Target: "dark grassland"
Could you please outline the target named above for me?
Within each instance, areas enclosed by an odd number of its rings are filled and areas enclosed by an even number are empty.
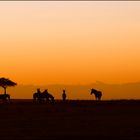
[[[89,140],[91,139],[98,140],[102,140],[106,139],[111,140],[140,140],[140,100],[119,100],[103,101],[99,101],[70,100],[65,103],[61,101],[57,100],[54,105],[42,103],[43,104],[34,103],[30,100],[12,100],[10,104],[8,103],[0,103],[0,140],[60,140],[58,139],[65,140],[75,140],[85,139]]]

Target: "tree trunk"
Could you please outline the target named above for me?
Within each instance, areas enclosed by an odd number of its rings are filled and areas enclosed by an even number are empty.
[[[6,94],[6,88],[4,88],[4,94]]]

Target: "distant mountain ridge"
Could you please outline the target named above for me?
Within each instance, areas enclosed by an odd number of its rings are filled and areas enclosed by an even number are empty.
[[[40,88],[42,92],[44,89],[48,89],[48,91],[54,95],[56,99],[61,99],[62,90],[66,88],[66,92],[69,99],[86,99],[90,100],[94,99],[94,95],[90,95],[90,89],[93,88],[100,90],[103,92],[103,99],[140,99],[140,82],[131,83],[117,84],[108,84],[98,81],[95,83],[94,83],[86,85],[64,85],[60,84],[48,85],[44,86],[46,85],[39,86],[41,85],[19,85],[15,87],[11,87],[7,89],[7,91],[11,96],[11,98],[17,99],[15,98],[22,99],[31,99],[34,92],[36,92],[36,88]],[[3,93],[3,89],[1,87],[0,89],[0,93]]]

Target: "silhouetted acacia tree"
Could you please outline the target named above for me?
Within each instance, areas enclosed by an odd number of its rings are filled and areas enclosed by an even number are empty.
[[[7,78],[2,77],[1,79],[0,77],[0,85],[3,89],[4,87],[4,94],[6,94],[6,91],[7,87],[14,86],[16,86],[18,84],[14,82]]]

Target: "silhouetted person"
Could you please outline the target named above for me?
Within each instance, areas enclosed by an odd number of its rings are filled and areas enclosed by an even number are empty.
[[[37,94],[39,94],[40,96],[41,92],[39,87],[37,90]]]
[[[39,87],[37,90],[37,93],[38,101],[41,102],[41,92]]]
[[[62,97],[63,102],[67,101],[66,100],[66,94],[65,90],[63,90]]]

